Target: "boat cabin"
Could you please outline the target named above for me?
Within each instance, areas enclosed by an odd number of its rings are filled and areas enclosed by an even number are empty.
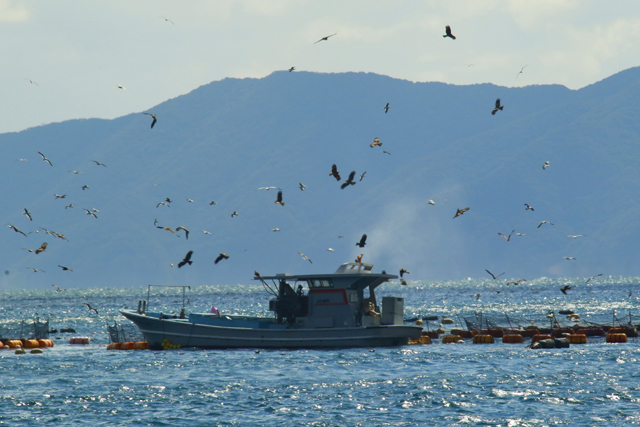
[[[380,308],[374,290],[381,284],[398,276],[384,273],[372,273],[373,265],[364,263],[344,263],[332,274],[297,275],[283,274],[256,277],[274,297],[270,302],[269,309],[275,313],[277,323],[303,328],[348,328],[362,326],[403,325],[403,298],[385,297]]]

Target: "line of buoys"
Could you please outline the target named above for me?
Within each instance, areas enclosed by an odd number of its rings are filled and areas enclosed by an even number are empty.
[[[22,347],[25,348],[31,349],[34,348],[39,348],[40,346],[38,340],[34,339],[26,339],[22,341],[23,343]]]
[[[118,342],[112,343],[107,346],[107,350],[144,350],[149,349],[148,343],[145,341],[140,341],[138,342],[126,342],[122,343]]]
[[[432,339],[428,336],[424,335],[419,338],[414,339],[410,339],[408,343],[410,345],[433,344],[432,343]]]
[[[608,333],[606,337],[606,342],[609,343],[626,343],[627,341],[627,335],[624,333]]]
[[[638,337],[638,333],[635,327],[625,326],[618,326],[620,327],[616,327],[610,328],[607,332],[608,334],[615,333],[623,333],[627,335],[627,337]]]
[[[22,348],[22,341],[20,340],[6,340],[4,344],[9,348],[13,349],[16,348]]]
[[[88,345],[90,342],[89,338],[87,337],[73,337],[69,340],[69,344]]]
[[[40,345],[40,348],[53,347],[54,347],[54,341],[50,339],[39,339],[38,341]]]

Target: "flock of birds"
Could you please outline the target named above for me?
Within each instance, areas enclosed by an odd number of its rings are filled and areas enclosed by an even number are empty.
[[[353,186],[365,178],[367,171],[363,171],[356,179],[357,171],[351,171],[343,182],[337,164],[332,164],[329,176],[334,178],[340,185],[341,191]],[[13,224],[6,225],[15,232],[25,236],[32,233],[39,233],[41,229],[45,234],[68,241],[63,234],[42,228],[26,233]],[[155,219],[154,226],[158,229],[167,231],[175,235],[179,232],[184,232],[185,239],[189,240],[189,230],[181,225],[174,229],[160,224]],[[257,188],[260,190],[277,190],[275,204],[284,207],[285,203],[282,188],[269,186]],[[193,250],[189,250],[183,258],[177,264],[177,268],[193,265]],[[380,149],[383,144],[377,136],[369,146],[373,149],[379,148],[383,154],[392,155],[389,151]],[[24,248],[37,255],[47,250],[48,242],[43,242],[40,246],[34,249]],[[141,113],[151,117],[150,129],[154,129],[158,121],[158,116],[150,111]],[[498,97],[490,113],[495,115],[505,107]],[[93,208],[89,209],[83,208],[85,215],[98,219],[99,210]],[[509,243],[513,236],[524,236],[513,229],[508,235],[497,233]],[[453,219],[458,218],[470,210],[469,206],[456,209]],[[173,202],[170,198],[166,199],[157,203],[156,208],[165,207],[169,208]],[[400,268],[399,272],[401,285],[408,285],[403,275],[410,273],[404,268]],[[364,248],[367,243],[367,235],[363,234],[356,244],[359,248]],[[447,25],[443,37],[455,40],[451,27]],[[219,253],[213,262],[216,264],[230,257],[225,253]],[[38,151],[42,161],[53,167],[54,163],[43,153]],[[338,33],[334,33],[321,38],[314,43],[327,42]],[[32,213],[25,207],[22,213],[29,221],[33,221]],[[486,271],[494,281],[506,273],[501,273],[496,275],[487,269]],[[385,115],[389,113],[391,103],[387,102],[382,108]],[[505,283],[509,285],[518,285],[527,281],[524,278],[516,281]],[[98,310],[85,302],[88,311],[97,314]],[[304,261],[313,262],[310,258],[302,252],[298,252]],[[73,272],[73,268],[67,267],[60,264],[58,266],[64,271]],[[542,170],[550,168],[550,161],[545,161],[542,165]],[[67,194],[54,194],[55,199],[65,199]],[[539,228],[545,224],[553,226],[553,222],[543,221],[536,227]],[[97,160],[91,160],[98,166],[106,168],[105,164]],[[54,284],[55,292],[62,292],[66,290]],[[564,295],[572,286],[566,286],[560,289]],[[300,182],[298,188],[304,192],[307,186]],[[44,271],[33,267],[25,267],[35,272],[42,272]],[[524,209],[534,211],[533,207],[526,203]],[[577,234],[566,236],[575,239],[584,235]],[[363,252],[356,258],[356,262],[362,262]],[[526,65],[517,73],[516,78],[525,71]],[[587,279],[586,283],[603,274],[598,274]],[[231,213],[231,219],[239,215],[236,210]],[[88,185],[82,185],[82,191],[91,189]],[[64,209],[74,208],[74,204],[67,204]],[[287,70],[291,72],[296,71],[293,65]],[[280,228],[271,228],[272,232],[279,232]],[[563,257],[567,260],[575,260],[575,257]],[[127,90],[124,86],[118,85],[118,89]],[[428,200],[429,205],[437,204],[432,200]],[[72,170],[75,175],[83,172]],[[216,201],[210,201],[209,205],[215,205]],[[206,230],[202,230],[204,234],[212,234]],[[164,18],[168,22],[175,24],[170,19]],[[481,295],[477,294],[475,299],[479,299]],[[38,84],[28,79],[31,84]],[[192,199],[187,199],[188,202],[193,203]],[[326,251],[334,251],[331,247]],[[259,277],[257,270],[254,274]],[[502,290],[496,290],[499,294]]]

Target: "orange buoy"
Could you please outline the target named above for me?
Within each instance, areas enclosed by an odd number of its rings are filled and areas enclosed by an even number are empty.
[[[148,343],[145,341],[138,341],[140,342],[135,342],[132,349],[135,350],[142,350],[149,349]]]
[[[542,340],[551,339],[553,338],[549,335],[543,334],[537,334],[532,337],[532,344],[535,344],[536,342]]]
[[[113,342],[115,343],[111,343],[107,346],[107,350],[120,350],[121,348],[121,344],[123,343],[117,342]]]
[[[22,348],[22,341],[18,340],[6,340],[8,341],[4,344],[6,345],[10,348]]]
[[[518,334],[512,334],[507,334],[502,336],[502,342],[505,343],[522,343],[523,339],[522,335]]]
[[[478,331],[476,330],[463,330],[457,335],[459,335],[463,338],[470,339],[474,337],[474,336],[478,334]]]
[[[573,344],[586,344],[587,342],[587,336],[584,334],[569,334],[567,337],[570,343]]]
[[[421,344],[432,344],[432,341],[430,337],[428,336],[421,336],[420,340]]]
[[[87,337],[74,337],[69,340],[69,344],[75,344],[84,345],[88,345],[89,343],[89,338]]]
[[[626,343],[627,341],[627,335],[623,333],[608,333],[606,337],[606,342],[609,343]]]
[[[442,343],[444,344],[455,343],[462,340],[462,337],[459,335],[446,335],[442,337]]]
[[[40,343],[35,339],[27,339],[23,340],[23,348],[30,348],[28,349],[34,348],[38,348],[40,347]]]
[[[473,337],[473,343],[476,344],[483,344],[494,343],[494,338],[492,335],[488,334],[478,334]]]
[[[124,342],[123,344],[122,342],[120,349],[123,350],[132,350],[135,343],[133,342]]]

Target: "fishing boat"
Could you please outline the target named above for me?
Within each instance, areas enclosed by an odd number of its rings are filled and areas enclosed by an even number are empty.
[[[185,314],[183,309],[180,315],[146,311],[147,302],[142,301],[137,310],[119,310],[122,315],[136,324],[152,349],[187,347],[210,349],[233,348],[336,348],[398,346],[407,344],[410,339],[421,337],[422,327],[404,324],[404,298],[388,296],[383,297],[380,306],[374,290],[383,283],[398,277],[384,273],[373,273],[373,264],[361,263],[344,263],[332,274],[293,275],[289,274],[277,274],[273,276],[256,276],[253,280],[259,280],[273,297],[269,302],[269,309],[274,315],[270,317],[256,317],[217,313],[193,313]]]

